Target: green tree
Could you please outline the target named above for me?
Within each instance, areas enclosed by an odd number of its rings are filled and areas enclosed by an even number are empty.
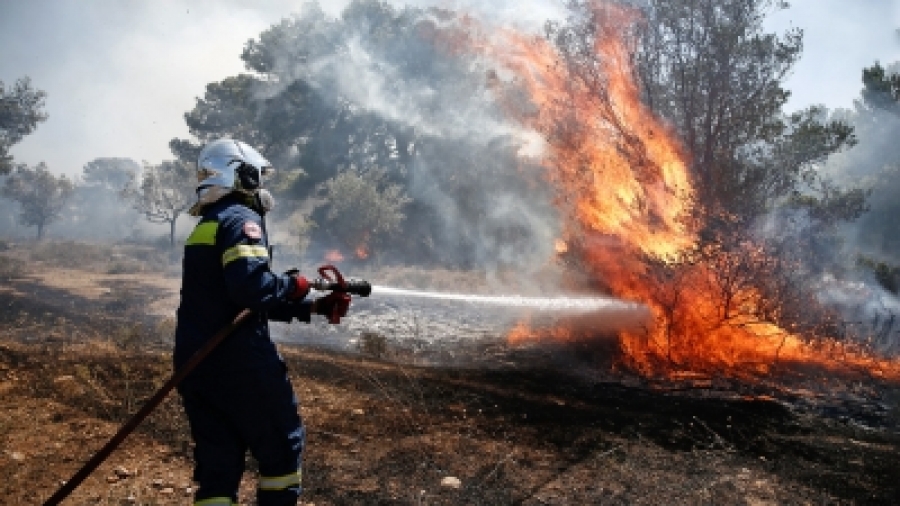
[[[81,180],[86,185],[97,186],[110,190],[121,191],[129,181],[133,179],[135,175],[139,174],[141,170],[141,166],[133,160],[128,158],[121,158],[110,157],[106,158],[97,158],[89,162],[83,167]]]
[[[204,96],[197,99],[195,107],[185,114],[185,120],[191,134],[195,137],[196,141],[173,139],[170,143],[170,148],[179,159],[185,162],[195,162],[200,149],[205,144],[221,137],[228,137],[239,139],[265,151],[267,147],[260,131],[265,126],[260,124],[258,117],[262,104],[256,97],[255,91],[261,84],[258,78],[247,74],[242,74],[237,76],[227,78],[222,81],[208,84]]]
[[[16,81],[13,86],[6,88],[0,80],[0,174],[8,174],[13,167],[12,160],[9,150],[27,135],[33,132],[38,123],[47,119],[47,115],[43,110],[46,93],[33,88],[27,76]]]
[[[853,144],[852,128],[838,121],[823,121],[822,109],[815,107],[787,116],[782,111],[791,93],[784,88],[784,80],[802,53],[802,29],[792,29],[780,36],[765,31],[764,20],[774,10],[785,6],[779,0],[650,0],[645,11],[646,18],[638,35],[637,67],[647,103],[674,125],[691,157],[700,201],[704,206],[743,216],[751,221],[804,185],[804,178],[828,156]]]
[[[877,62],[872,67],[864,68],[862,74],[862,80],[864,87],[861,93],[861,97],[863,102],[867,107],[887,110],[895,113],[900,114],[900,73],[892,73],[887,70]]]
[[[325,218],[325,225],[331,236],[338,241],[343,249],[355,251],[361,256],[368,256],[371,246],[383,243],[401,231],[401,226],[405,218],[403,208],[411,200],[405,195],[403,187],[389,182],[383,169],[375,168],[363,173],[353,170],[345,171],[328,180],[324,185],[326,197],[330,203]]]
[[[203,144],[218,137],[230,136],[247,141],[262,150],[282,173],[297,172],[304,176],[285,178],[292,183],[277,189],[289,200],[313,199],[323,184],[344,171],[362,175],[370,167],[380,167],[379,178],[386,177],[391,183],[407,185],[413,158],[423,140],[412,129],[377,112],[343,91],[348,86],[339,86],[354,79],[340,73],[349,67],[345,59],[356,43],[362,43],[376,61],[386,61],[402,70],[396,82],[411,79],[425,80],[439,73],[447,59],[431,53],[434,48],[422,43],[416,24],[423,11],[412,9],[397,10],[384,2],[372,0],[354,0],[338,19],[331,19],[314,3],[307,4],[301,15],[283,20],[247,43],[241,57],[252,74],[234,76],[208,85],[205,94],[185,116],[192,139],[172,139],[170,149],[183,161],[193,160]],[[316,228],[315,233],[325,233],[323,228]]]
[[[174,248],[175,242],[175,229],[177,220],[196,200],[195,189],[196,185],[194,172],[188,164],[178,161],[165,161],[157,165],[152,165],[145,162],[142,173],[130,180],[122,192],[122,197],[131,202],[133,208],[149,222],[169,225],[170,246]]]
[[[808,283],[836,261],[842,246],[837,233],[841,224],[858,218],[867,210],[868,191],[836,184],[822,169],[824,161],[856,144],[853,127],[828,115],[822,107],[810,107],[788,115],[783,109],[790,95],[783,82],[802,52],[802,30],[792,29],[780,36],[766,31],[764,21],[769,14],[785,4],[776,0],[649,0],[642,3],[642,15],[625,30],[644,103],[671,125],[688,154],[694,187],[693,216],[687,217],[699,238],[681,259],[648,259],[645,273],[676,294],[684,287],[669,287],[668,283],[705,283],[690,289],[708,294],[711,312],[700,319],[724,326],[736,321],[764,322],[806,331],[827,321]],[[594,45],[607,13],[590,0],[572,2],[573,16],[567,24],[550,24],[548,33],[560,51],[559,63],[574,85],[593,91],[599,101],[609,102],[607,77],[598,71],[608,62],[599,61]],[[628,131],[615,131],[625,152],[640,162],[643,148]],[[605,103],[610,128],[621,128],[616,104]],[[676,306],[668,305],[672,319],[688,312],[679,297]],[[760,296],[754,303],[735,303],[750,292]],[[663,321],[664,327],[678,333],[679,321]],[[689,340],[689,334],[668,337]],[[552,143],[557,132],[547,132]],[[656,301],[660,307],[667,307],[665,301]]]
[[[13,174],[7,178],[2,190],[2,195],[19,203],[21,209],[19,220],[23,225],[37,228],[37,240],[43,239],[45,227],[58,220],[61,216],[67,201],[74,191],[74,185],[65,175],[55,176],[49,172],[46,166],[43,162],[34,167],[23,165],[18,166]]]
[[[365,49],[377,52],[373,58],[394,63],[403,46],[422,46],[414,30],[412,10],[397,11],[388,4],[372,0],[356,0],[349,5],[338,20],[329,19],[316,3],[309,3],[301,15],[283,20],[247,43],[241,57],[253,75],[243,74],[209,84],[204,95],[184,117],[194,140],[174,139],[169,146],[181,160],[191,160],[202,145],[216,138],[227,136],[241,139],[261,149],[278,166],[285,169],[302,168],[308,177],[290,191],[298,198],[313,194],[318,185],[343,170],[377,165],[387,170],[394,179],[406,168],[415,145],[410,130],[371,111],[355,97],[345,95],[336,80],[349,80],[353,78],[341,74],[345,56],[353,50],[352,44],[361,41],[374,46]]]

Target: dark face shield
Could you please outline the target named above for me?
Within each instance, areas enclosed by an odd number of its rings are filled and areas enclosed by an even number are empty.
[[[246,163],[242,163],[235,171],[238,185],[241,189],[249,191],[254,191],[258,189],[262,186],[262,171],[256,167]]]

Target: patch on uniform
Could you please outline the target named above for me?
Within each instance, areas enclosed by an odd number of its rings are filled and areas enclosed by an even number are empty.
[[[243,233],[248,237],[252,239],[257,240],[261,239],[262,235],[262,231],[260,226],[256,222],[250,221],[246,221],[243,226]]]

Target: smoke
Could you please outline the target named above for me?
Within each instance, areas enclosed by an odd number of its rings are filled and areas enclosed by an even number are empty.
[[[387,8],[379,12],[346,10],[340,19],[330,18],[315,5],[308,5],[304,13],[281,25],[279,37],[262,38],[274,63],[272,74],[257,91],[260,101],[279,95],[299,80],[313,89],[326,103],[351,109],[358,117],[372,117],[413,138],[415,154],[403,168],[407,191],[416,204],[409,208],[404,237],[428,237],[430,255],[444,265],[483,267],[490,272],[513,266],[527,276],[548,267],[560,225],[550,189],[542,184],[541,166],[532,161],[543,149],[541,136],[509,120],[490,88],[494,71],[490,61],[466,52],[465,39],[477,31],[472,20],[441,9]],[[415,251],[402,251],[403,261],[411,261]],[[493,11],[487,16],[496,19],[504,13]],[[366,169],[367,160],[355,161]]]
[[[851,338],[883,356],[900,356],[900,339],[896,336],[900,330],[900,301],[896,294],[888,292],[870,277],[863,277],[859,280],[836,278],[827,274],[821,281],[818,295],[820,300],[829,306],[837,309],[840,313],[845,335],[836,337]]]
[[[855,111],[837,110],[833,116],[844,119],[852,125],[859,140],[858,144],[849,150],[831,157],[822,171],[831,176],[844,187],[860,187],[873,191],[868,201],[870,210],[855,222],[845,227],[843,231],[847,241],[858,253],[896,265],[900,265],[900,239],[896,227],[896,217],[900,209],[896,196],[900,190],[900,145],[896,142],[900,133],[900,106],[893,110],[867,108],[858,103]],[[894,66],[895,70],[900,70],[900,66]]]
[[[817,167],[818,172],[844,190],[858,188],[872,192],[867,200],[869,210],[854,221],[841,224],[833,241],[819,244],[817,250],[806,252],[806,259],[825,259],[825,265],[815,266],[822,275],[812,283],[820,301],[837,312],[842,325],[839,332],[884,354],[900,354],[900,299],[897,292],[900,281],[900,235],[896,229],[900,204],[895,197],[900,191],[900,145],[896,142],[900,134],[900,109],[899,105],[877,107],[858,97],[852,109],[832,110],[826,120],[840,120],[852,126],[858,142],[855,146],[830,156],[821,167]],[[791,220],[798,224],[793,233],[804,233],[802,229],[808,225],[804,216],[791,216]],[[900,62],[886,66],[888,74],[900,72]]]

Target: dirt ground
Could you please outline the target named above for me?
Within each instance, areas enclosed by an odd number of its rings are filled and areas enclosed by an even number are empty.
[[[879,423],[859,423],[864,418],[799,409],[783,399],[746,388],[727,390],[679,388],[622,374],[584,375],[559,360],[535,360],[536,356],[550,356],[547,350],[508,348],[497,338],[486,346],[506,357],[496,365],[422,365],[400,351],[389,354],[392,344],[341,351],[309,345],[281,344],[309,432],[302,504],[327,505],[385,504],[408,505],[730,504],[755,506],[781,504],[900,504],[900,428],[896,385],[878,385]],[[177,298],[178,278],[152,258],[129,250],[112,258],[86,247],[75,260],[76,246],[64,245],[25,260],[22,247],[7,249],[0,260],[0,463],[0,504],[40,504],[80,467],[170,375],[169,350],[173,325],[169,310]],[[64,504],[191,504],[191,443],[177,397],[171,396]],[[253,504],[254,466],[250,459],[241,492],[241,504]]]

